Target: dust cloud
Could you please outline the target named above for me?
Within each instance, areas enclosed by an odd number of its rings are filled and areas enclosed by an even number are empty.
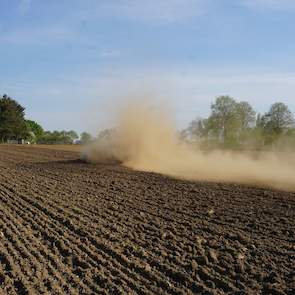
[[[85,147],[82,153],[84,159],[91,162],[118,162],[127,167],[137,170],[155,172],[182,179],[193,180],[236,183],[271,187],[295,192],[295,165],[294,160],[289,153],[274,153],[268,152],[262,153],[240,152],[234,152],[217,150],[208,152],[180,141],[171,116],[162,108],[152,108],[143,103],[129,103],[118,111],[116,130],[110,135],[99,139],[95,142]]]

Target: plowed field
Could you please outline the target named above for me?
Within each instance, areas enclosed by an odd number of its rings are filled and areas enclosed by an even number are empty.
[[[79,160],[79,153],[57,150],[33,148],[21,146],[0,146],[0,294],[214,294],[295,294],[295,194],[267,189],[227,184],[182,181],[152,173],[138,172],[116,165],[98,165],[84,163]]]

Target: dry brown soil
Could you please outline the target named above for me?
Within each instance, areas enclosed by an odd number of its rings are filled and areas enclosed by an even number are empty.
[[[227,184],[182,181],[152,173],[137,172],[117,165],[95,165],[81,162],[77,152],[19,146],[0,146],[0,294],[215,294],[295,294],[295,194],[267,189]]]
[[[39,145],[41,144],[36,145],[32,144],[33,145],[27,145],[28,148],[47,148],[56,150],[71,151],[76,152],[80,152],[83,147],[83,145],[75,144],[52,144],[48,145],[44,144]]]

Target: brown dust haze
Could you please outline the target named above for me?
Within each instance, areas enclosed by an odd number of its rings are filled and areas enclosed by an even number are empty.
[[[291,153],[275,153],[267,152],[254,155],[246,152],[235,152],[216,150],[208,153],[179,140],[176,129],[170,116],[160,108],[158,109],[151,108],[142,103],[129,103],[118,111],[116,132],[112,136],[100,139],[86,147],[81,154],[83,158],[92,162],[106,162],[117,161],[130,168],[143,171],[155,172],[182,179],[221,182],[233,182],[243,184],[266,186],[279,189],[295,191],[295,162]]]

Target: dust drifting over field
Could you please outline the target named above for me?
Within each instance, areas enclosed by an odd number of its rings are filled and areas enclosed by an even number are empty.
[[[262,185],[287,190],[295,190],[295,166],[289,158],[290,154],[264,153],[254,155],[246,152],[231,152],[218,150],[207,152],[180,141],[172,119],[163,109],[155,109],[141,103],[131,103],[119,110],[116,131],[111,136],[101,139],[86,147],[82,153],[83,157],[92,162],[108,162],[117,161],[130,168],[137,170],[156,172],[183,179],[194,180],[201,180],[223,182],[233,182],[254,185]]]

